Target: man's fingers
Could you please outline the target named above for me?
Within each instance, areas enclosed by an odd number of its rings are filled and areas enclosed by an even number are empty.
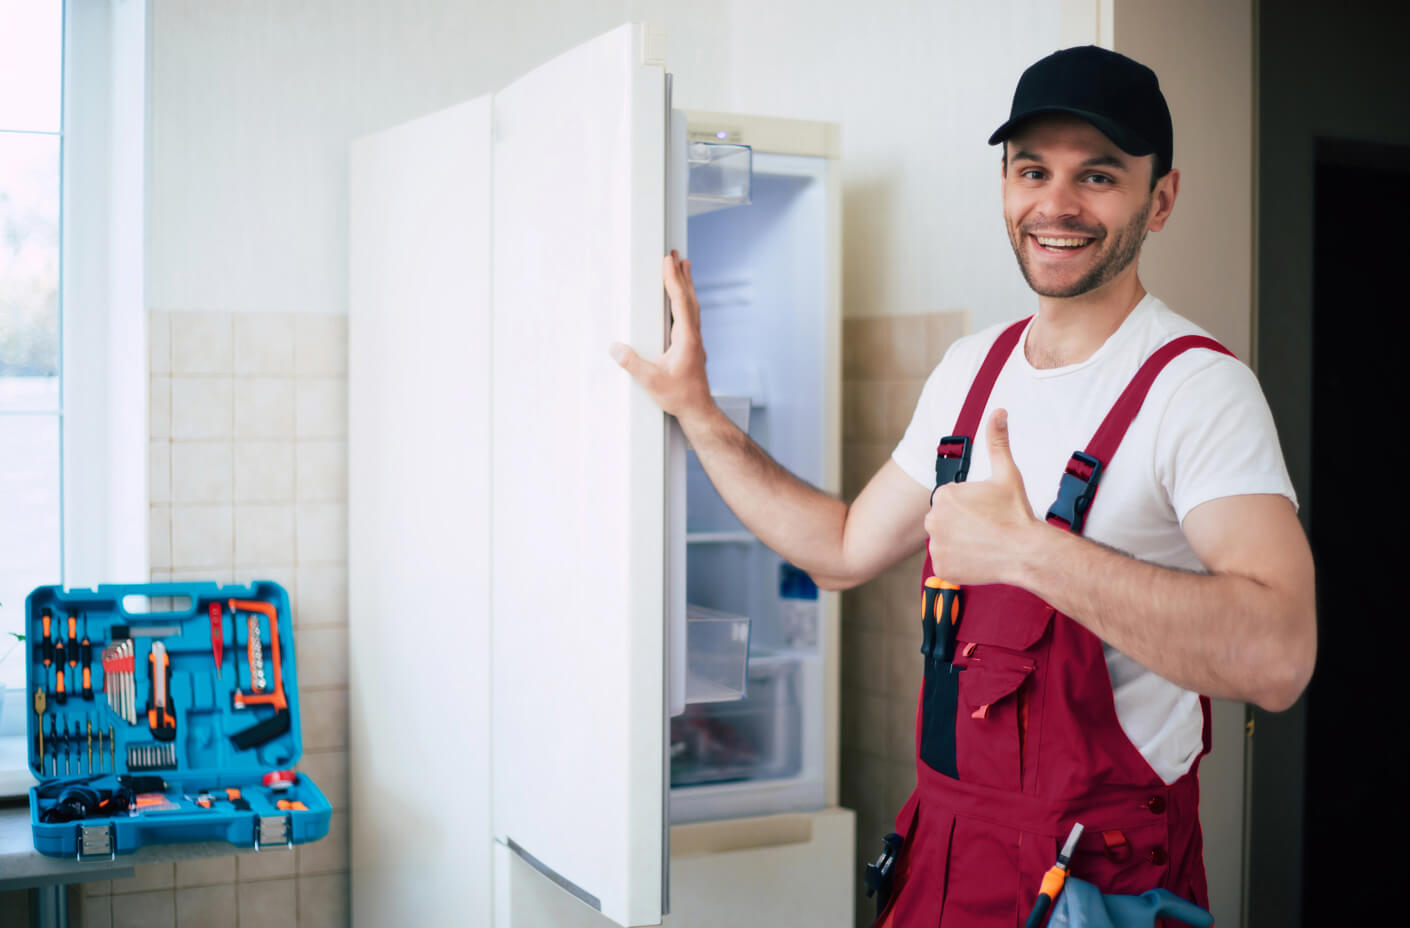
[[[641,358],[631,347],[619,342],[613,342],[609,347],[609,355],[636,380],[644,382],[655,373],[656,365]]]
[[[988,422],[988,437],[992,470],[991,480],[1022,483],[1021,477],[1012,457],[1007,426],[1007,411],[1001,408],[995,410]]]

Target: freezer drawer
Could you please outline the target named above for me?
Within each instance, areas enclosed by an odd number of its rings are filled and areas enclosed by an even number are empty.
[[[802,715],[797,683],[798,664],[791,661],[749,667],[747,697],[736,702],[693,705],[671,721],[671,786],[676,787],[745,780],[761,780],[791,777],[800,773],[802,756]]]

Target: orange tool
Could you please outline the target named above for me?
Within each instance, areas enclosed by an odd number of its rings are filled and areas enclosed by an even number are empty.
[[[65,681],[65,661],[63,640],[58,640],[55,644],[56,689],[55,694],[56,702],[60,705],[65,705],[67,696]]]
[[[162,741],[174,741],[176,730],[176,720],[171,710],[169,688],[171,670],[169,657],[161,641],[153,641],[149,655],[149,668],[151,676],[151,689],[148,705],[148,723],[154,737]]]
[[[85,622],[84,635],[79,647],[80,651],[82,698],[87,701],[94,701],[94,696],[92,686],[91,663],[91,656],[92,646],[86,630],[87,620],[85,612]]]
[[[277,610],[271,603],[232,599],[227,603],[233,615],[241,611],[263,614],[269,619],[271,660],[273,672],[273,688],[264,692],[261,654],[257,672],[256,657],[252,647],[250,654],[251,687],[254,692],[240,691],[238,676],[233,697],[234,708],[238,710],[257,705],[270,705],[276,710],[274,715],[230,736],[231,743],[238,749],[243,750],[261,745],[290,730],[291,719],[283,685],[279,634],[277,622]],[[250,615],[251,643],[258,628],[258,618]]]
[[[211,602],[208,607],[212,645],[212,650],[218,681],[220,678],[223,653],[223,630],[220,604],[216,602]]]
[[[1063,889],[1070,867],[1071,858],[1084,827],[1078,822],[1072,828],[1055,864],[1043,877],[1039,894],[1025,924],[1025,928],[1037,928]]]
[[[79,651],[77,635],[77,618],[76,613],[71,611],[68,616],[68,640],[67,644],[68,652],[68,664],[70,668],[76,668],[79,655]]]
[[[46,676],[44,684],[47,690],[47,670],[53,664],[54,648],[51,625],[52,621],[52,611],[46,607],[42,613],[42,646],[43,664],[45,668]]]
[[[953,657],[961,606],[960,587],[936,576],[926,578],[923,594],[923,604],[922,619],[924,642],[922,649],[930,658],[940,662],[950,662]],[[939,619],[947,614],[950,621],[944,622]]]
[[[276,802],[277,809],[282,810],[293,810],[308,811],[308,807],[300,801],[296,800],[291,800],[281,799]]]

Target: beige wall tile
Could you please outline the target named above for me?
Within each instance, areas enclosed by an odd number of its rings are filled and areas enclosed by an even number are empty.
[[[149,378],[149,431],[151,439],[167,439],[171,437],[172,431],[172,379],[165,375],[154,375]]]
[[[149,374],[167,374],[171,372],[170,314],[163,311],[148,312]]]
[[[929,313],[890,316],[888,355],[888,367],[892,377],[925,378],[934,366],[928,352]]]
[[[171,442],[165,439],[149,441],[148,469],[149,503],[169,503],[171,499]]]
[[[296,868],[297,860],[295,852],[285,845],[267,847],[257,852],[237,854],[236,859],[237,880],[241,882],[284,878],[293,874]]]
[[[347,646],[347,632],[345,627],[316,627],[299,629],[299,652],[312,656],[316,654],[316,659],[298,661],[298,669],[301,686],[308,687],[335,686],[346,685],[348,661]]]
[[[885,731],[886,755],[890,760],[903,762],[914,757],[916,744],[915,739],[917,698],[921,685],[921,674],[918,670],[913,677],[895,681],[893,688],[899,694],[886,696],[884,702],[884,717],[876,720],[876,724]]]
[[[189,887],[233,882],[236,877],[235,854],[226,856],[203,858],[179,861],[176,864],[175,884],[178,889]]]
[[[234,497],[236,502],[287,502],[294,500],[295,476],[295,446],[292,440],[266,441],[237,441],[234,446]]]
[[[347,506],[343,503],[299,503],[296,508],[297,556],[299,565],[320,563],[343,564],[347,559]]]
[[[178,889],[175,893],[177,923],[180,928],[236,928],[236,887],[233,883]]]
[[[349,924],[350,910],[349,877],[347,872],[316,876],[304,877],[299,880],[299,928],[344,928]]]
[[[295,341],[295,361],[300,374],[345,374],[347,369],[347,346],[348,316],[341,314],[300,313],[294,317]]]
[[[971,315],[969,310],[955,310],[927,314],[927,351],[932,366],[937,365],[953,342],[971,331]]]
[[[328,835],[318,841],[302,845],[297,848],[298,860],[298,871],[300,875],[347,871],[349,864],[348,826],[349,812],[335,812],[331,815]],[[301,910],[304,904],[301,897]]]
[[[237,902],[239,913],[239,928],[298,928],[298,905],[296,880],[290,879],[278,879],[238,884],[237,893]]]
[[[295,434],[300,440],[317,439],[345,439],[347,432],[347,383],[345,378],[320,377],[316,378],[300,378],[296,383],[296,421]]]
[[[334,810],[347,809],[347,785],[348,771],[347,752],[342,750],[325,752],[304,752],[298,765],[298,770],[306,774],[319,788]]]
[[[174,863],[162,863],[138,865],[134,867],[134,877],[123,880],[113,880],[111,889],[114,894],[130,893],[172,888],[175,882],[174,873]]]
[[[885,376],[888,365],[887,353],[889,349],[890,316],[860,318],[844,320],[843,337],[843,379],[858,378],[873,378]]]
[[[227,312],[175,312],[170,314],[170,333],[172,357],[172,369],[175,374],[230,374],[233,370],[233,325],[232,314]]]
[[[844,682],[850,680],[850,685],[861,691],[873,693],[884,693],[884,643],[881,631],[874,627],[854,627],[850,629],[844,629],[842,663],[841,669]]]
[[[172,565],[177,569],[229,568],[233,561],[234,551],[234,506],[227,505],[183,505],[173,507],[172,530]]]
[[[138,893],[127,895],[116,895],[111,898],[112,928],[176,928],[174,890]]]
[[[112,907],[110,897],[101,896],[83,898],[80,908],[80,914],[78,922],[85,928],[112,928]],[[17,924],[28,924],[28,921],[21,921]]]
[[[339,440],[325,441],[299,441],[296,446],[296,475],[297,498],[301,501],[326,501],[345,502],[347,498],[347,442]]]
[[[265,564],[293,564],[295,551],[294,508],[287,504],[251,504],[240,504],[235,509],[235,563],[237,568]]]
[[[176,441],[171,444],[171,488],[173,503],[229,503],[233,498],[234,473],[233,454],[233,443],[229,441]]]
[[[205,439],[209,440],[230,439],[233,426],[233,387],[231,378],[216,376],[176,376],[171,379],[171,437],[175,439]],[[152,437],[162,437],[154,432]]]
[[[83,891],[86,896],[105,896],[111,894],[112,888],[112,880],[94,880],[85,882],[81,884]]]
[[[290,313],[235,313],[234,328],[235,354],[234,369],[237,374],[280,374],[289,375],[294,373],[294,318]]]
[[[886,634],[883,638],[884,677],[887,684],[880,692],[891,697],[913,698],[921,682],[923,671],[923,656],[920,652],[920,637],[919,608],[912,630],[899,634]]]
[[[292,603],[296,595],[297,587],[297,569],[291,565],[276,566],[266,565],[236,567],[234,574],[234,581],[246,586],[258,581],[272,581],[283,588]]]
[[[264,439],[290,439],[294,437],[294,379],[287,377],[265,377],[243,376],[236,379],[234,385],[234,435],[237,440]]]
[[[171,507],[166,505],[154,505],[150,507],[148,528],[149,540],[149,558],[151,569],[169,569],[172,565],[172,526]]]
[[[345,625],[348,617],[348,575],[346,566],[340,565],[324,566],[299,566],[298,571],[298,593],[294,612],[296,625]]]
[[[348,738],[348,692],[345,686],[328,690],[307,691],[305,683],[300,692],[300,714],[304,750],[338,749],[346,747]],[[305,662],[300,662],[301,669]]]

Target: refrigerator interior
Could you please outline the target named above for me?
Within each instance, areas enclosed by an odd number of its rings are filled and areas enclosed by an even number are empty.
[[[671,822],[676,823],[820,809],[824,806],[824,703],[822,601],[810,580],[758,541],[726,507],[692,451],[685,452],[686,598],[692,608],[749,618],[747,688],[743,699],[693,702],[671,722]],[[712,390],[736,422],[783,467],[813,485],[824,485],[827,199],[825,158],[754,152],[751,203],[692,215],[687,222],[688,255],[701,308],[701,326]]]

